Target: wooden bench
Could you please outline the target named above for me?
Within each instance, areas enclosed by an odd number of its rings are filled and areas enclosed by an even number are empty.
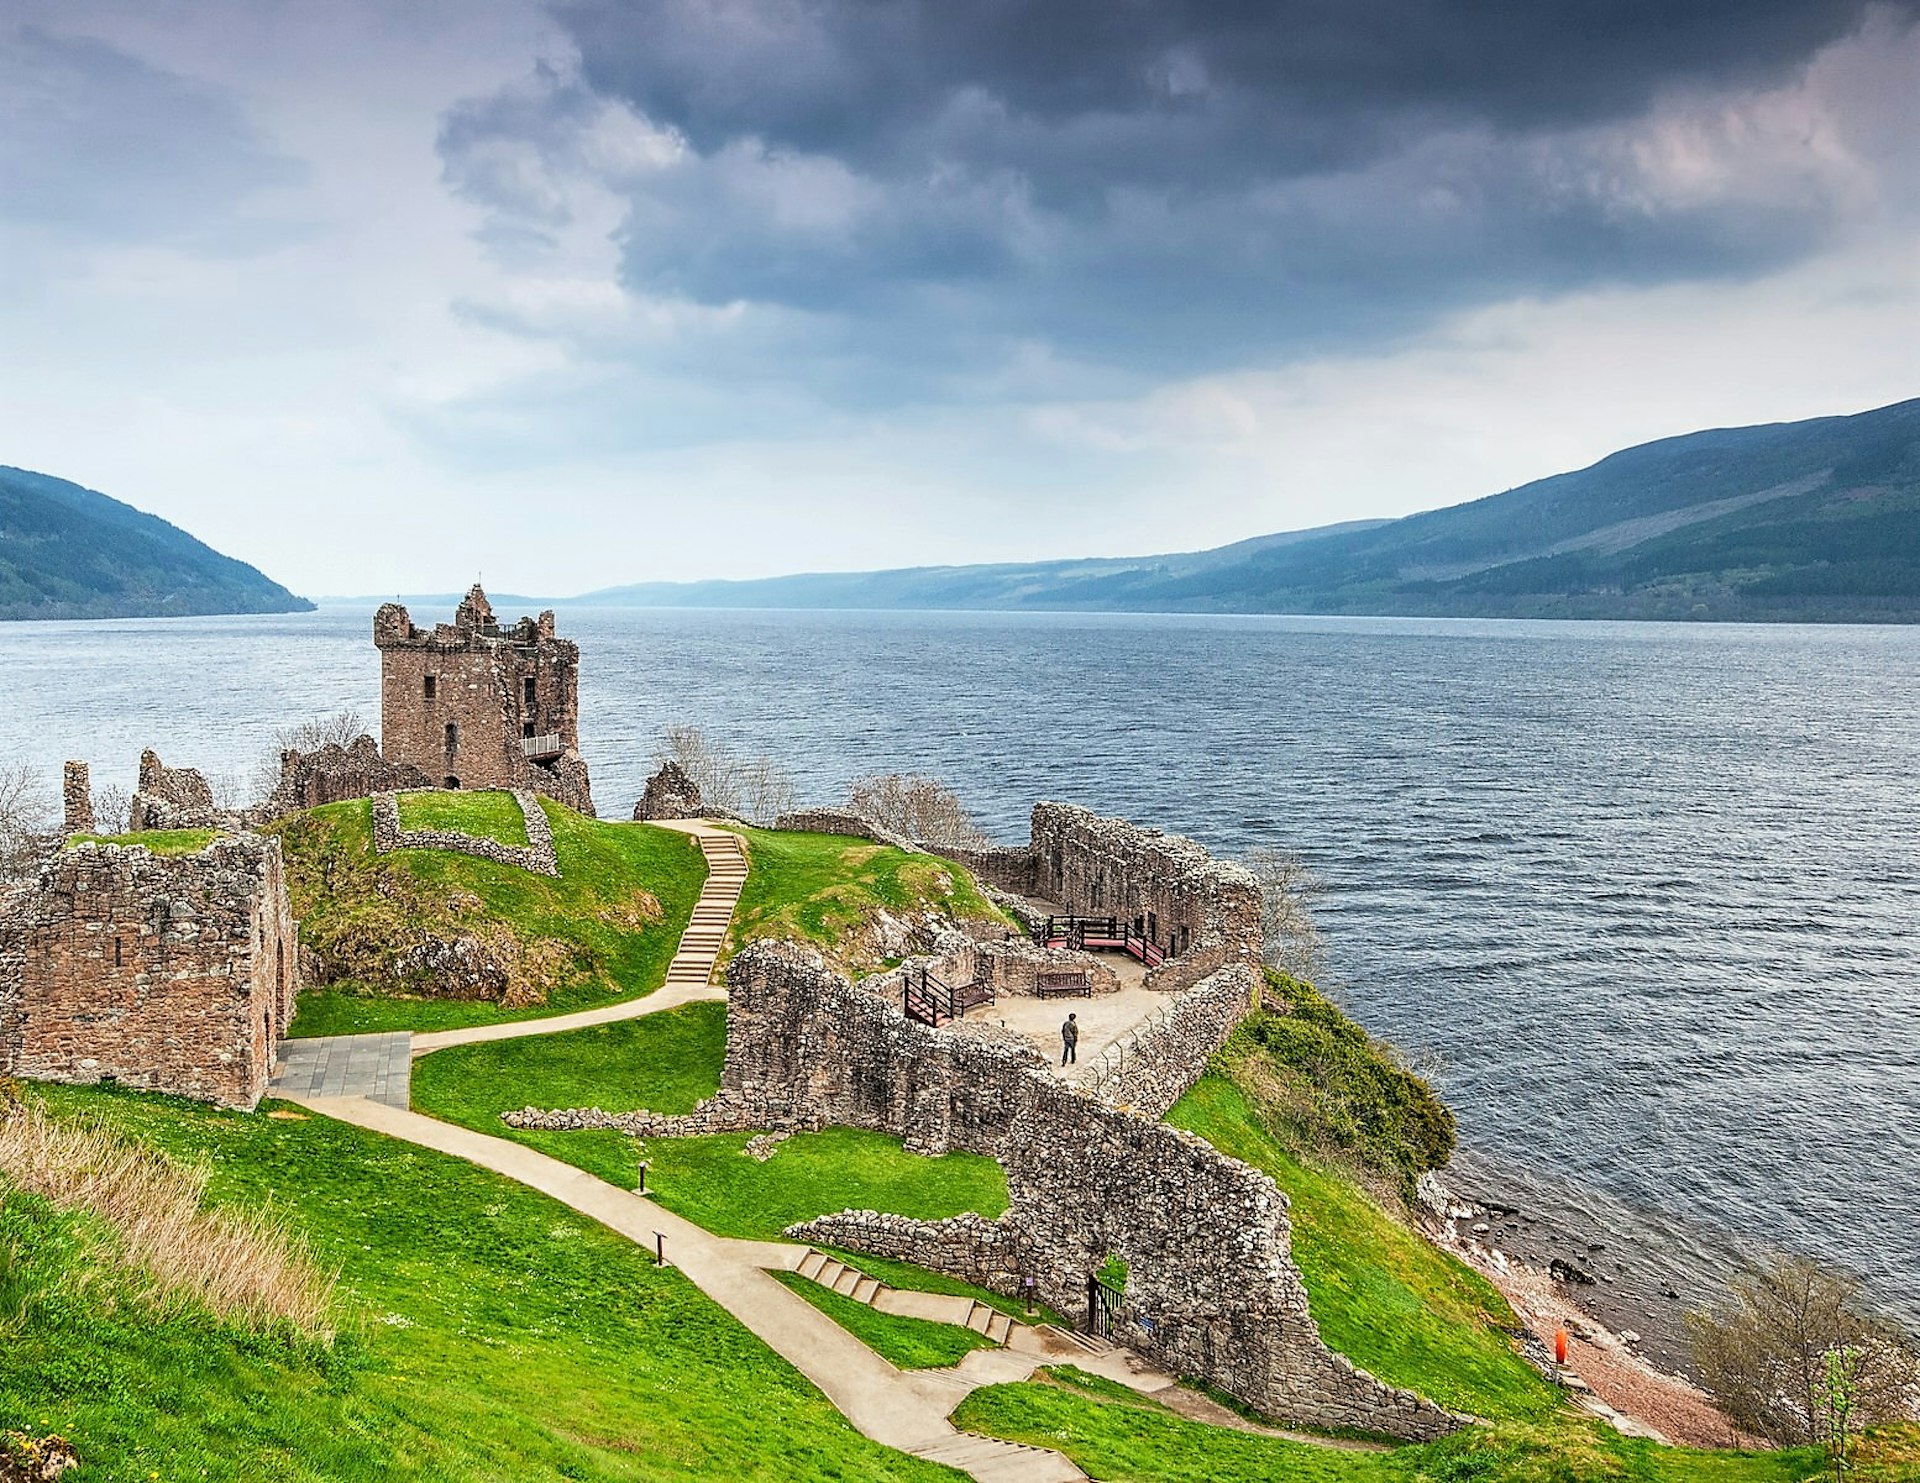
[[[1072,970],[1044,971],[1037,973],[1035,983],[1037,996],[1041,998],[1064,997],[1092,997],[1090,974],[1085,968]]]

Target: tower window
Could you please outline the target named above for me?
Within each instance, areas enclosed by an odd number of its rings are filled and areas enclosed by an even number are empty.
[[[448,722],[445,727],[445,746],[449,756],[457,749],[458,741],[458,724],[453,722]]]
[[[428,673],[424,678],[423,687],[424,699],[429,702],[435,701],[436,695],[436,676]]]
[[[524,679],[523,691],[525,707],[531,709],[536,705],[536,677],[529,676]]]

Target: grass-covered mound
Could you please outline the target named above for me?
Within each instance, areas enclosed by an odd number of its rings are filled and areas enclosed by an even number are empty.
[[[308,1238],[319,1261],[338,1268],[336,1337],[330,1346],[242,1330],[194,1309],[155,1309],[120,1267],[100,1261],[94,1232],[39,1200],[8,1194],[0,1208],[0,1427],[66,1435],[89,1466],[69,1479],[291,1480],[445,1480],[952,1479],[955,1474],[865,1441],[793,1370],[671,1268],[661,1269],[632,1244],[537,1193],[463,1162],[311,1115],[235,1114],[169,1098],[50,1087],[44,1098],[58,1114],[98,1113],[120,1131],[187,1161],[208,1160],[215,1205],[275,1206]]]
[[[495,840],[504,845],[519,847],[527,846],[526,819],[516,799],[506,790],[484,791],[426,790],[397,793],[396,804],[400,824],[403,830],[450,830]]]
[[[557,879],[452,851],[409,849],[378,855],[371,848],[371,803],[356,799],[300,813],[274,826],[282,839],[308,980],[291,1033],[312,1036],[400,1029],[432,1030],[583,1009],[659,987],[705,878],[705,859],[689,836],[643,824],[599,822],[543,798],[562,874]],[[505,792],[418,795],[407,822],[525,842],[524,819]],[[446,970],[448,961],[481,965],[465,986]]]
[[[740,828],[750,866],[728,940],[729,953],[756,939],[796,939],[813,945],[839,966],[857,974],[890,966],[908,951],[898,924],[930,916],[951,921],[982,919],[1015,925],[981,893],[965,867],[939,857],[913,853],[847,836],[776,831]]]
[[[954,1423],[971,1431],[1062,1451],[1104,1483],[1418,1483],[1798,1483],[1820,1476],[1821,1455],[1810,1448],[1783,1453],[1747,1454],[1672,1449],[1621,1437],[1599,1422],[1565,1413],[1550,1423],[1472,1427],[1440,1442],[1385,1451],[1351,1451],[1197,1423],[1113,1384],[1069,1370],[1043,1371],[1033,1382],[986,1387],[973,1393],[954,1414]],[[1900,1463],[1869,1461],[1855,1477],[1863,1483],[1891,1483],[1913,1476],[1886,1469]]]
[[[610,1113],[644,1108],[663,1113],[685,1112],[717,1088],[725,1043],[725,1005],[699,1003],[612,1025],[442,1050],[416,1062],[410,1090],[415,1110],[494,1136],[514,1139],[626,1189],[638,1182],[639,1144],[615,1130],[550,1131],[508,1128],[499,1114],[525,1107],[597,1107]],[[929,1219],[973,1211],[995,1218],[1007,1208],[1006,1178],[995,1161],[963,1152],[932,1158],[906,1152],[898,1140],[876,1132],[837,1128],[790,1136],[765,1163],[743,1154],[750,1132],[644,1140],[648,1191],[666,1206],[716,1234],[774,1240],[791,1224],[848,1208],[869,1208]]]

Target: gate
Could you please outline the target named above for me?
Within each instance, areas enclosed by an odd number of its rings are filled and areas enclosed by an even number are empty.
[[[1115,1330],[1119,1327],[1124,1305],[1123,1293],[1096,1274],[1089,1274],[1087,1281],[1088,1331],[1091,1336],[1107,1343],[1115,1342]]]

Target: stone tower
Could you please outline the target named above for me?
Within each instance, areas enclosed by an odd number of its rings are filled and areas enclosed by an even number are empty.
[[[577,718],[578,645],[556,637],[553,611],[502,628],[478,583],[459,606],[453,624],[416,629],[405,606],[387,603],[374,615],[373,638],[382,660],[382,749],[388,762],[416,766],[437,784],[450,788],[531,788],[590,816],[593,812],[587,767],[578,751]]]

